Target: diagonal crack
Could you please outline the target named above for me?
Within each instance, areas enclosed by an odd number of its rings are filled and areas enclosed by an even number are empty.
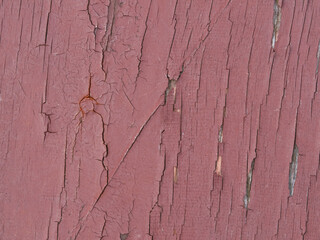
[[[101,191],[97,199],[92,206],[91,210],[89,211],[88,212],[83,221],[85,221],[89,215],[95,207],[111,182],[113,179],[113,178],[120,168],[128,154],[133,147],[137,141],[137,140],[141,134],[146,125],[149,123],[152,118],[157,112],[160,107],[164,105],[161,104],[156,107],[156,108],[142,126],[137,134],[133,140],[131,144],[125,153],[118,165],[115,171],[111,174],[110,173],[110,178]],[[80,231],[81,229],[81,225],[79,230]]]

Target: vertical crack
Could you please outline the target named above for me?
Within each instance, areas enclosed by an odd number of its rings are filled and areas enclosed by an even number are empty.
[[[201,73],[203,69],[204,53],[206,50],[206,46],[204,46],[202,53],[201,61],[200,62],[199,77],[198,86],[196,92],[196,100],[195,105],[198,112],[198,108],[197,105],[199,97],[199,93],[201,85],[201,80],[202,78]]]
[[[104,222],[102,227],[100,239],[102,240],[104,236],[105,226],[106,228],[106,224],[107,220],[105,215],[104,218]]]
[[[303,233],[302,234],[302,240],[304,240],[308,229],[309,215],[309,193],[311,186],[311,178],[310,180],[307,193],[306,200],[306,215],[307,213],[305,223],[305,229]]]
[[[116,9],[117,0],[112,1],[110,0],[109,6],[108,7],[108,11],[106,27],[104,36],[103,37],[103,41],[99,44],[101,44],[102,52],[101,64],[101,68],[105,75],[105,81],[107,78],[108,69],[106,69],[104,65],[105,56],[105,52],[108,51],[110,40],[113,33],[114,25],[115,21]],[[108,33],[109,31],[109,35]]]
[[[177,0],[175,4],[174,11],[173,15],[172,22],[174,21],[175,22],[173,28],[174,31],[173,34],[169,50],[168,55],[166,66],[168,80],[169,78],[169,73],[168,64],[170,57],[174,42],[176,33],[177,18],[176,17],[176,11],[178,3],[178,0]]]
[[[45,33],[44,46],[48,46],[47,45],[48,35],[49,27],[50,17],[52,9],[52,0],[50,0],[50,4],[49,11],[47,15],[46,29]],[[45,62],[46,52],[47,48],[45,47],[44,49],[44,53],[43,58],[44,56],[43,63],[43,68],[44,70]],[[40,28],[40,25],[39,26]]]
[[[315,75],[315,88],[312,99],[311,104],[311,116],[312,118],[313,109],[313,105],[316,95],[318,91],[318,74],[319,70],[320,56],[320,39],[318,45],[317,53],[316,58],[317,56],[317,61]]]
[[[19,5],[18,18],[19,19],[20,19],[21,13],[22,4],[22,0],[20,0]]]
[[[279,218],[277,222],[277,234],[276,232],[275,236],[278,236],[280,227],[280,223],[282,216],[282,200],[280,203],[280,214]]]
[[[63,190],[66,186],[67,172],[67,149],[68,145],[67,138],[68,140],[67,135],[66,133],[65,145],[64,154],[64,166],[63,173],[64,171],[63,178]],[[68,134],[68,131],[67,132]]]
[[[47,233],[46,240],[49,240],[50,234],[50,229],[52,220],[53,206],[52,202],[51,201],[51,206],[49,220],[48,224]]]
[[[224,123],[226,115],[226,111],[227,107],[226,105],[227,103],[227,99],[229,87],[230,75],[230,70],[229,66],[230,49],[232,37],[233,23],[233,22],[230,18],[230,11],[229,13],[228,19],[231,23],[231,25],[229,33],[229,40],[227,50],[226,52],[227,56],[226,65],[226,69],[228,72],[228,76],[226,85],[227,85],[225,90],[224,103],[222,117],[221,123],[218,135],[218,144],[217,157],[215,169],[215,173],[220,176],[222,176],[221,171],[222,158],[223,146],[223,133]]]
[[[142,38],[140,48],[140,56],[138,58],[138,72],[136,76],[134,91],[134,93],[135,93],[137,85],[137,81],[141,73],[141,68],[142,58],[144,46],[145,39],[148,28],[148,22],[151,8],[152,2],[152,0],[151,0],[149,6],[147,15],[145,21],[145,29]]]
[[[161,210],[162,213],[162,209],[163,210],[161,205],[159,205],[159,200],[161,192],[162,185],[164,177],[166,170],[167,161],[166,152],[164,152],[164,163],[162,172],[159,183],[158,190],[157,199],[155,203],[152,207],[149,213],[149,228],[148,235],[152,237],[150,238],[153,239],[153,234],[151,232],[151,215],[155,207],[158,206]],[[160,223],[161,221],[161,213],[160,215]],[[164,130],[163,131],[164,133]]]
[[[92,1],[88,0],[87,4],[86,9],[88,16],[90,24],[94,27],[95,30],[96,27],[93,23],[92,17],[90,12],[91,2]],[[95,34],[95,31],[94,32]]]
[[[0,30],[0,46],[1,44],[1,40],[3,35],[2,30],[3,32],[3,18],[1,19]]]
[[[103,117],[100,113],[95,110],[92,111],[97,114],[101,119],[102,127],[102,131],[101,136],[102,142],[105,148],[105,152],[104,152],[101,160],[103,169],[106,171],[107,175],[107,184],[109,180],[109,170],[105,163],[105,159],[107,158],[109,150],[108,152],[108,144],[106,143],[105,136],[105,125],[106,125],[104,121]]]
[[[21,25],[19,39],[19,46],[16,56],[15,72],[16,74],[18,69],[19,63],[19,59],[21,48],[23,38],[22,34],[23,36],[23,31],[24,23],[22,19]],[[20,81],[19,79],[20,86],[21,85],[22,77]]]

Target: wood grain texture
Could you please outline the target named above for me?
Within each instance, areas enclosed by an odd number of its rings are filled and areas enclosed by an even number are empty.
[[[320,217],[320,184],[318,180],[320,143],[320,99],[318,90],[320,49],[320,1],[314,0],[251,0],[196,0],[76,0],[1,0],[0,6],[0,239],[8,240],[25,239],[129,240],[194,239],[294,239],[313,240],[320,239],[319,221]]]

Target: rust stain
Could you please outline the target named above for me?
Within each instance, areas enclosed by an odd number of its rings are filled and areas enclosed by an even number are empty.
[[[78,104],[79,106],[79,113],[80,111],[82,115],[81,119],[82,118],[86,115],[85,114],[91,111],[95,111],[95,105],[99,105],[99,103],[95,98],[91,96],[91,91],[92,75],[90,74],[89,80],[88,93],[80,99]],[[92,109],[89,109],[86,111],[83,105],[88,99],[92,104]]]

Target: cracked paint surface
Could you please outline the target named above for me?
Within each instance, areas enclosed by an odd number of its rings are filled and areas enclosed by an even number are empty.
[[[320,100],[318,91],[320,44],[320,2],[315,0],[273,1],[147,0],[56,0],[10,1],[2,0],[0,4],[0,133],[0,239],[127,239],[320,239],[320,231],[318,227],[320,187],[317,175],[320,168]]]

